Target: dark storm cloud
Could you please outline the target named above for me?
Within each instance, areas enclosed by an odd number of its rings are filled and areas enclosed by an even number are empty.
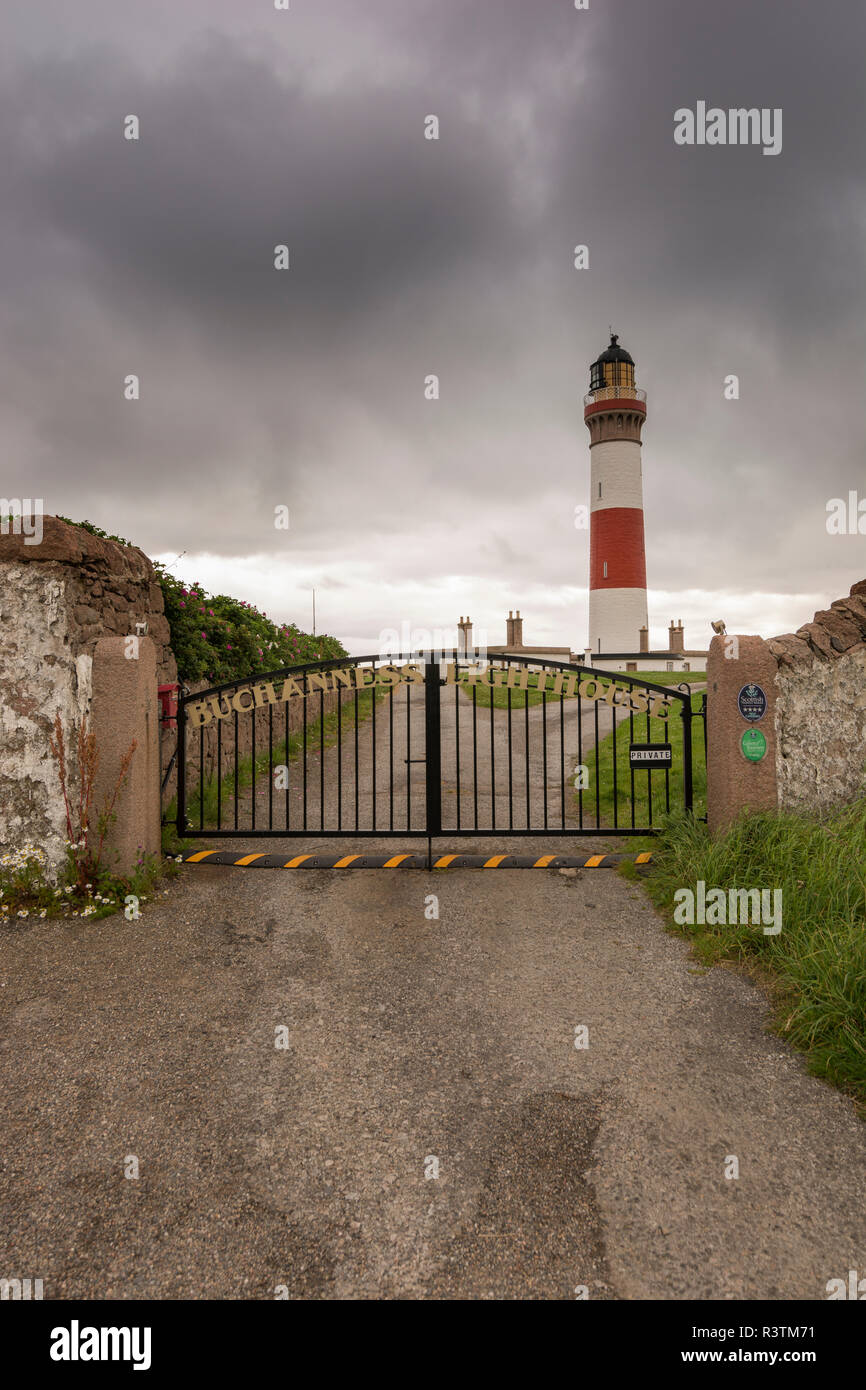
[[[91,3],[16,8],[1,100],[7,212],[2,233],[5,492],[42,492],[52,509],[90,515],[153,551],[280,552],[270,519],[277,502],[292,507],[292,555],[309,567],[374,564],[369,581],[437,586],[451,573],[471,588],[534,593],[566,640],[583,640],[576,611],[562,631],[561,587],[585,583],[586,537],[572,526],[574,504],[586,500],[588,465],[582,403],[589,367],[612,321],[633,353],[650,399],[644,462],[651,587],[837,594],[863,569],[861,545],[823,533],[825,499],[865,485],[860,414],[840,380],[860,383],[864,361],[862,12],[847,6],[621,0],[577,12],[562,3],[293,4],[289,18],[229,3],[125,6]],[[783,152],[773,159],[752,148],[686,149],[673,145],[673,112],[696,103],[784,108]],[[142,401],[124,403],[120,385],[128,371],[141,374]],[[122,141],[121,118],[134,111],[143,123],[140,143]],[[291,272],[271,269],[275,242],[291,246]],[[575,243],[590,245],[590,271],[572,269]],[[723,377],[740,375],[741,401],[723,400]],[[428,112],[441,118],[439,143],[422,139]],[[424,401],[423,379],[440,375],[442,399]]]
[[[345,470],[348,459],[374,483],[384,481],[371,422],[380,418],[405,432],[399,456],[411,464],[420,387],[433,357],[453,352],[436,303],[464,280],[464,302],[509,271],[504,239],[514,225],[506,155],[479,124],[447,156],[421,139],[426,106],[415,94],[397,90],[380,104],[361,91],[307,94],[217,37],[195,46],[166,77],[141,76],[92,58],[53,68],[49,126],[62,106],[75,115],[55,141],[15,159],[14,199],[21,224],[43,234],[17,247],[17,261],[38,260],[50,283],[58,255],[63,262],[52,286],[41,285],[46,332],[19,346],[18,375],[44,380],[59,342],[64,344],[61,392],[37,406],[48,455],[62,447],[65,470],[116,487],[125,472],[131,489],[141,485],[135,464],[146,459],[151,482],[196,476],[204,466],[220,512],[238,464],[253,463],[253,483],[279,501],[309,491],[311,475]],[[34,89],[29,78],[7,92],[6,128],[27,134]],[[221,527],[228,549],[262,543],[261,518],[235,513],[236,523]],[[117,389],[121,368],[141,375],[143,400],[130,410]],[[135,145],[120,140],[120,116],[129,110],[141,117],[143,139]],[[281,277],[273,268],[273,247],[284,240],[291,248],[293,272]],[[405,334],[418,335],[415,368],[406,363]],[[76,286],[68,309],[59,278]],[[209,541],[221,539],[204,517]],[[452,382],[466,378],[455,364]],[[335,449],[341,428],[349,437]]]

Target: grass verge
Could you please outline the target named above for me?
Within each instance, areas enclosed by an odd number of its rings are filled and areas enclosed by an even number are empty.
[[[865,798],[825,818],[788,814],[745,815],[724,834],[711,839],[705,825],[686,816],[671,820],[657,841],[653,861],[644,882],[654,903],[669,917],[673,930],[689,938],[699,959],[708,965],[726,961],[746,966],[770,993],[776,1030],[804,1054],[810,1071],[855,1096],[862,1108],[866,1103],[866,802]],[[761,924],[681,924],[675,920],[676,892],[687,887],[696,893],[699,880],[710,888],[782,889],[781,932],[765,936]]]
[[[613,828],[615,815],[618,827],[627,828],[632,824],[631,808],[634,804],[634,825],[648,825],[658,821],[660,811],[666,811],[664,771],[635,770],[633,794],[629,755],[630,733],[627,719],[617,725],[615,758],[613,732],[607,734],[587,756],[588,786],[583,792],[582,804],[585,818],[596,814],[596,766],[599,780],[599,823]],[[668,775],[671,807],[683,807],[683,722],[680,716],[680,701],[674,700],[668,719],[650,717],[648,735],[646,715],[634,715],[634,742],[671,743],[672,765]],[[702,817],[706,810],[706,768],[703,721],[694,718],[691,725],[692,741],[693,809],[695,816]],[[692,711],[699,712],[703,698],[701,693],[692,693]],[[614,767],[616,771],[616,792],[614,792]],[[579,798],[575,791],[575,808]]]
[[[622,677],[627,676],[633,679],[644,680],[654,684],[674,686],[683,683],[694,685],[699,684],[706,684],[706,673],[698,671],[641,671],[639,672],[618,672],[617,675]]]

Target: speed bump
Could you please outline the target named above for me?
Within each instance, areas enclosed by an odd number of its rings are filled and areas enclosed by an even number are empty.
[[[359,854],[344,855],[303,853],[286,860],[285,853],[262,853],[238,855],[236,851],[224,849],[186,852],[181,861],[188,864],[204,863],[227,866],[265,868],[352,869],[428,869],[471,868],[485,869],[580,868],[613,868],[624,862],[646,865],[652,861],[653,853],[647,851],[634,855],[619,853],[580,855],[563,855],[552,853],[536,856],[498,854],[493,856],[473,854],[448,853],[429,860],[424,853],[400,853],[387,856]]]

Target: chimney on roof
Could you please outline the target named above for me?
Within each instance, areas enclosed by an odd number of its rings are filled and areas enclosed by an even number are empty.
[[[681,653],[684,649],[684,631],[681,618],[678,624],[671,620],[669,628],[669,651]]]
[[[506,624],[506,645],[508,649],[519,648],[523,646],[522,619],[519,610],[513,614],[510,610]]]
[[[468,616],[465,618],[461,616],[458,623],[458,652],[465,653],[472,649],[472,625],[471,620]]]

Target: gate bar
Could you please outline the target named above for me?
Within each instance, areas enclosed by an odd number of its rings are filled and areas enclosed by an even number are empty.
[[[429,845],[430,837],[441,835],[441,741],[440,718],[440,673],[438,661],[428,661],[425,665],[426,761],[425,777],[426,789],[426,830]]]

